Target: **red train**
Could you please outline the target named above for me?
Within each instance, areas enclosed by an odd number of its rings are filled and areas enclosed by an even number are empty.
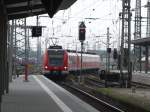
[[[74,73],[78,74],[80,73],[81,63],[81,53],[65,50],[60,46],[50,46],[46,51],[44,55],[44,74],[47,75],[65,75],[65,76],[70,73]],[[95,54],[85,53],[83,53],[82,56],[82,72],[98,71],[100,67],[100,56]]]

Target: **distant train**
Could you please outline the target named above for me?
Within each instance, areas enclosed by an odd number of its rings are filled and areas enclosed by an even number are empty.
[[[74,51],[69,51],[64,49],[63,50],[61,46],[50,46],[46,51],[44,55],[44,61],[43,65],[44,69],[44,74],[47,75],[62,75],[66,76],[67,74],[72,73],[78,74],[80,73],[81,65],[81,53]],[[89,53],[83,53],[82,56],[82,72],[86,72],[97,71],[97,73],[100,67],[100,56],[95,54]]]

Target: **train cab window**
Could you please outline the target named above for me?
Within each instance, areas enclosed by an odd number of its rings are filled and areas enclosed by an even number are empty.
[[[48,55],[49,59],[48,57],[49,62],[49,66],[63,66],[64,58],[64,50],[48,50]]]

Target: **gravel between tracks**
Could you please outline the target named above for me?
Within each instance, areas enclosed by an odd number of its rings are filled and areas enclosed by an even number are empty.
[[[92,91],[91,93],[95,95],[99,98],[103,99],[109,103],[121,108],[124,108],[126,112],[150,112],[150,89],[130,88],[125,88],[127,89],[123,88],[97,88],[96,91]],[[87,85],[82,85],[78,87],[81,88],[84,90],[85,90],[89,91],[90,90],[84,87]],[[75,85],[78,86],[77,82],[75,82]]]

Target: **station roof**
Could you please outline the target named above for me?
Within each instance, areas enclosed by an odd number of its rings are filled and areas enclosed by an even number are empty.
[[[150,45],[150,37],[146,37],[148,38],[139,38],[141,39],[132,40],[132,44],[137,45],[143,46]]]
[[[66,9],[70,7],[76,0],[4,0],[4,4],[5,4],[7,10],[8,18],[9,20],[14,19],[22,18],[32,16],[48,13],[50,17],[54,17],[53,16],[57,11]]]

